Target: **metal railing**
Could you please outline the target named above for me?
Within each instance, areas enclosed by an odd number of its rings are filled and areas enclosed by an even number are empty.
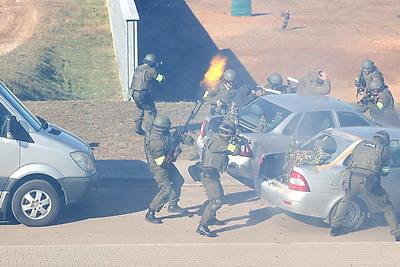
[[[138,65],[138,42],[137,25],[140,18],[134,0],[107,0],[111,30],[112,32],[114,48],[117,62],[121,86],[124,100],[128,100],[127,92],[132,80],[133,74],[135,69]]]

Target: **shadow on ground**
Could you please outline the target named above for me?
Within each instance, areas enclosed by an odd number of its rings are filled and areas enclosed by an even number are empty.
[[[254,83],[254,81],[234,54],[228,49],[219,50],[207,32],[196,17],[192,12],[184,0],[156,0],[152,1],[144,0],[136,0],[136,5],[139,13],[140,19],[138,23],[139,45],[139,60],[140,62],[147,53],[154,53],[163,63],[159,71],[166,76],[165,82],[154,89],[154,97],[156,101],[169,101],[192,100],[198,99],[204,93],[200,88],[199,84],[208,68],[211,60],[218,53],[228,56],[227,68],[235,68],[240,75],[240,79],[239,83]]]
[[[69,208],[63,211],[55,222],[56,225],[63,224],[95,218],[110,217],[139,212],[146,210],[155,195],[159,191],[155,183],[150,183],[143,185],[128,182],[124,184],[100,183],[97,193],[93,194],[88,200],[78,205]],[[240,203],[256,201],[257,199],[253,190],[228,194],[224,198],[224,205],[228,205],[232,206]],[[172,214],[159,218],[164,219],[173,219],[186,216],[191,217],[196,214],[201,215],[207,202],[191,206],[185,207],[189,211],[184,214]],[[257,219],[258,223],[266,219]],[[231,218],[230,220],[235,220],[235,218]]]

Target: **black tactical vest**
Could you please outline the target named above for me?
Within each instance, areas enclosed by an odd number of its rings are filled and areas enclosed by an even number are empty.
[[[134,73],[133,76],[131,88],[134,90],[144,90],[142,89],[148,90],[149,88],[149,83],[150,79],[148,79],[148,75],[146,75],[149,70],[151,67],[146,64],[142,64],[144,65],[141,65],[136,68]]]
[[[382,168],[382,154],[384,146],[380,143],[374,140],[364,140],[357,145],[354,149],[352,153],[352,159],[349,166],[350,168],[359,169],[365,171],[370,172],[370,174],[375,174],[380,172]]]

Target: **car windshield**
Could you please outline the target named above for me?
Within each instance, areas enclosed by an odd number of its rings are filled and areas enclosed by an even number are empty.
[[[265,133],[271,131],[280,124],[283,120],[289,116],[292,112],[280,106],[274,104],[262,98],[261,97],[247,106],[242,110],[238,114],[238,118],[240,127],[243,132],[261,132]]]
[[[1,93],[14,108],[18,110],[18,111],[31,125],[33,127],[37,130],[39,130],[42,126],[41,122],[39,121],[37,117],[30,112],[21,102],[11,91],[2,84],[0,82],[0,91]]]

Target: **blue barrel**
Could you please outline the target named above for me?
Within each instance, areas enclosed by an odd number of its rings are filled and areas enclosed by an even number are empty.
[[[251,0],[232,0],[232,4],[231,13],[232,16],[251,16],[252,12],[251,4]]]

